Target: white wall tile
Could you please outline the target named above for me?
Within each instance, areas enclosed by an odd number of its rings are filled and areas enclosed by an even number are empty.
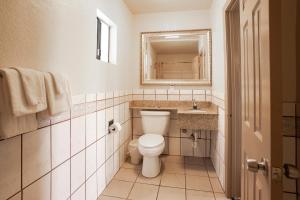
[[[23,146],[22,144],[23,149],[22,154],[23,152],[22,159],[23,159],[22,163],[23,187],[28,185],[42,176],[47,173],[51,170],[51,163],[50,140],[50,127],[45,127],[47,128],[40,129],[36,131],[23,135]]]
[[[97,140],[97,168],[104,164],[105,160],[105,137],[101,138],[98,142]]]
[[[0,199],[6,199],[15,194],[21,189],[21,136],[16,136],[18,137],[11,138],[6,140],[0,141],[0,178]]]
[[[83,94],[79,95],[76,95],[72,96],[72,104],[75,105],[85,103],[85,95]]]
[[[106,179],[106,184],[107,184],[112,180],[114,173],[113,175],[114,171],[113,165],[114,159],[113,161],[113,156],[111,157],[107,160],[105,165]]]
[[[66,160],[70,157],[70,121],[66,121],[52,126],[51,134],[52,140],[52,168],[54,168]]]
[[[85,182],[85,151],[83,151],[71,158],[71,193],[73,193],[77,188],[78,190],[79,186]]]
[[[169,98],[168,97],[165,93],[165,95],[156,95],[156,100],[159,101],[165,101]]]
[[[181,89],[180,92],[181,96],[182,94],[187,95],[192,95],[193,94],[193,90],[187,89]]]
[[[119,114],[120,116],[119,110],[119,106],[117,105],[118,106],[114,106],[114,112],[113,110],[114,114],[114,122],[120,122]]]
[[[92,177],[87,180],[86,185],[86,200],[96,200],[97,198],[97,181],[96,172]]]
[[[76,118],[75,118],[71,120],[71,155],[73,155],[77,153],[85,148],[85,116],[80,117]]]
[[[132,96],[133,100],[143,100],[143,95],[135,95],[135,94]]]
[[[97,100],[97,94],[95,93],[88,93],[90,94],[86,94],[86,102],[93,102]]]
[[[166,95],[167,93],[167,89],[156,89],[156,94],[159,95]]]
[[[86,151],[86,178],[89,178],[96,170],[97,163],[96,162],[97,157],[96,154],[96,143],[94,143],[94,144],[87,148]]]
[[[179,95],[168,95],[168,100],[171,101],[179,101],[180,100]]]
[[[101,93],[97,93],[97,100],[100,101],[105,99],[105,92],[99,92]]]
[[[71,199],[72,200],[85,200],[85,184],[81,186],[76,192],[72,194]]]
[[[114,93],[112,92],[114,91],[107,91],[106,94],[106,99],[113,98]]]
[[[205,95],[193,95],[193,99],[196,101],[206,101]]]
[[[130,112],[131,112],[129,108],[129,104],[127,101],[125,104],[125,109],[124,107],[125,112],[124,110],[125,114],[125,121],[129,120],[131,116],[130,117]]]
[[[180,143],[180,138],[169,138],[169,155],[179,155],[181,154]]]
[[[155,95],[144,95],[144,100],[150,100],[154,101],[155,99]]]
[[[168,95],[173,94],[174,95],[175,94],[179,94],[179,90],[175,89],[168,89]]]
[[[104,135],[105,137],[106,131],[105,122],[106,124],[105,117],[105,110],[100,110],[102,111],[98,111],[97,114],[97,139],[99,139],[103,137]]]
[[[65,199],[69,198],[70,194],[70,161],[67,161],[52,171],[52,180],[51,189],[52,199]]]
[[[97,171],[97,193],[99,197],[104,190],[106,186],[105,168],[105,165],[101,166]]]
[[[113,133],[114,137],[114,143],[113,141],[114,149],[113,151],[115,152],[119,147],[120,143],[120,132],[115,132]]]
[[[50,179],[50,174],[47,174],[47,175],[43,177],[28,187],[23,191],[23,200],[50,200],[50,195],[51,189],[50,184],[51,186]]]
[[[194,149],[194,156],[199,157],[206,157],[206,140],[202,139],[199,139],[197,142],[197,148]]]
[[[119,150],[116,150],[114,153],[113,160],[114,158],[114,165],[113,163],[114,167],[113,174],[115,175],[118,171],[120,167],[119,158]]]
[[[87,115],[86,116],[86,144],[87,146],[91,144],[96,141],[97,135],[97,126],[96,113],[92,113]]]
[[[193,90],[193,95],[205,95],[205,90]]]
[[[137,88],[132,90],[132,94],[136,95],[137,94],[143,94],[143,89],[139,89]]]
[[[106,135],[106,159],[107,159],[111,156],[113,155],[113,147],[114,149],[113,142],[114,136],[111,132],[111,134]]]
[[[193,141],[191,139],[187,138],[182,138],[181,141],[181,155],[186,156],[193,156]]]
[[[144,89],[144,95],[150,95],[155,94],[155,89]]]
[[[124,123],[125,119],[125,104],[123,103],[119,105],[119,121],[120,123]]]

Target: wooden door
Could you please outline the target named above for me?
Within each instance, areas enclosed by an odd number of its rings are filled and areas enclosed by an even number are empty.
[[[278,6],[280,1],[274,0],[241,0],[240,6],[241,50],[242,90],[242,182],[241,184],[242,200],[270,200],[281,199],[281,184],[280,180],[272,180],[272,168],[277,167],[281,168],[281,139],[280,106],[281,94],[280,83],[280,10]],[[276,17],[275,15],[279,15],[279,21],[275,22]],[[279,11],[275,14],[275,10]]]

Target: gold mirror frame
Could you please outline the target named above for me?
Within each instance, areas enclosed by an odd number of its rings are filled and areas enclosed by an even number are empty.
[[[140,84],[143,85],[176,85],[183,86],[188,85],[207,86],[211,86],[212,84],[212,42],[211,29],[195,29],[191,30],[181,30],[169,31],[147,32],[141,32],[140,37]],[[203,32],[207,34],[208,34],[209,52],[209,62],[208,64],[210,69],[209,70],[210,74],[209,75],[209,80],[174,80],[170,79],[164,80],[145,80],[144,69],[144,57],[146,42],[146,37],[153,36],[165,36],[168,34],[192,34],[196,32],[200,32],[199,33]]]

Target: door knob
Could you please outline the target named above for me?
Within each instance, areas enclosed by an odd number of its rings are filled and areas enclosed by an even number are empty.
[[[267,168],[267,163],[266,159],[262,159],[262,161],[258,162],[257,160],[253,159],[248,159],[246,160],[247,164],[247,170],[248,170],[252,172],[257,173],[258,171],[262,171],[265,174],[267,174],[268,166]]]

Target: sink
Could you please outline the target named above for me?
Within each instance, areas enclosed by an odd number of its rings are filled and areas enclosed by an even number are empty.
[[[190,110],[186,110],[183,112],[187,113],[196,114],[206,113],[208,111],[204,110],[196,109],[191,109]]]

